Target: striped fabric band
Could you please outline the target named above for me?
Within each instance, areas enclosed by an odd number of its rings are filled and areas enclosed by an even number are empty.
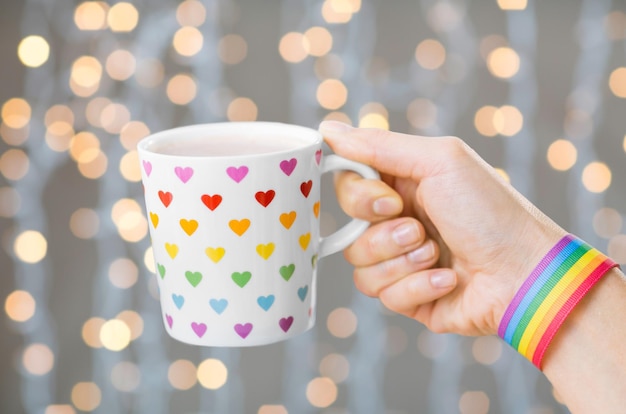
[[[609,270],[617,264],[575,236],[567,235],[556,244],[540,262],[518,291],[506,311],[500,323],[498,335],[540,369],[543,357],[548,346],[567,316],[595,283]]]

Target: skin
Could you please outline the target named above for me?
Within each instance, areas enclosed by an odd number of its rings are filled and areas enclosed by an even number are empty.
[[[345,257],[355,267],[354,280],[358,289],[366,295],[379,298],[384,305],[391,310],[421,322],[434,332],[450,332],[465,335],[495,335],[505,310],[522,283],[552,246],[567,233],[521,195],[460,139],[452,137],[426,138],[373,129],[357,129],[332,120],[320,124],[320,130],[336,154],[372,166],[381,172],[382,181],[364,179],[353,173],[344,172],[336,176],[338,202],[347,214],[373,222],[372,226],[345,251]],[[626,401],[626,324],[616,322],[615,315],[626,314],[626,281],[622,272],[616,269],[609,272],[574,310],[555,337],[543,361],[543,371],[572,412],[622,412]]]

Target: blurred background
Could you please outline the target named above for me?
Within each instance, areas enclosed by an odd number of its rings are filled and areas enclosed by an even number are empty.
[[[512,413],[551,414],[567,412],[543,376],[496,337],[473,338],[432,334],[417,323],[391,313],[353,289],[351,269],[339,253],[320,262],[317,326],[310,332],[284,343],[249,349],[198,348],[170,340],[162,326],[135,144],[151,132],[194,123],[233,120],[281,121],[316,127],[322,119],[337,119],[357,125],[425,135],[460,135],[508,180],[560,224],[626,265],[626,187],[621,177],[626,176],[626,2],[619,0],[413,0],[135,0],[131,1],[3,0],[0,6],[0,245],[0,413],[226,413],[291,414]],[[323,232],[327,234],[347,220],[336,205],[330,176],[326,178],[322,201]]]

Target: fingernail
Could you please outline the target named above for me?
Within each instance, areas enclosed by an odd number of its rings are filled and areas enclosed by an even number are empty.
[[[434,254],[434,249],[431,243],[426,243],[415,250],[407,254],[408,258],[411,262],[418,263],[425,262],[433,258]]]
[[[412,222],[408,222],[400,225],[393,230],[392,234],[392,238],[397,245],[402,246],[406,246],[411,244],[417,242],[418,236],[418,229],[416,223]]]
[[[397,199],[393,197],[383,197],[374,201],[372,207],[375,214],[383,216],[393,215],[398,213],[401,207]]]
[[[348,131],[352,129],[351,125],[337,121],[329,120],[327,121],[323,121],[319,126],[319,130],[322,132],[339,133],[343,133]]]
[[[455,285],[456,279],[454,272],[447,270],[440,270],[431,274],[430,278],[430,282],[433,287],[441,289],[450,287]]]

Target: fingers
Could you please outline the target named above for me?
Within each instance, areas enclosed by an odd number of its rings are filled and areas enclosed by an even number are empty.
[[[364,179],[357,174],[352,172],[336,173],[335,184],[338,201],[342,209],[350,216],[372,222],[375,222],[398,215],[403,210],[403,202],[399,194],[388,185],[382,181],[378,180],[370,180]]]

